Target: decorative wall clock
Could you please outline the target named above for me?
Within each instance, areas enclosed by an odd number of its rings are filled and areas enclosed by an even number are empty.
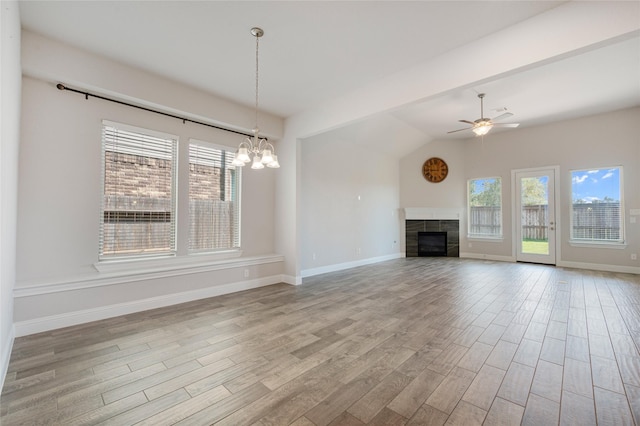
[[[436,157],[432,157],[425,161],[422,167],[422,173],[425,179],[430,182],[434,183],[438,183],[442,181],[447,177],[448,173],[448,167],[446,162],[440,158]]]

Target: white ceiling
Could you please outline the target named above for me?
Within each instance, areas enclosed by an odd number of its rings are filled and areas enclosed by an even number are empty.
[[[261,26],[266,33],[260,41],[260,108],[276,115],[288,117],[367,86],[528,19],[565,3],[559,1],[163,1],[22,1],[20,5],[21,21],[25,29],[44,35],[250,106],[254,103],[255,39],[250,33],[250,27]],[[363,121],[340,130],[342,135],[365,138],[370,144],[395,132],[407,135],[407,143],[396,148],[395,154],[404,155],[426,140],[470,137],[468,131],[447,135],[447,131],[464,127],[458,119],[474,120],[480,116],[479,92],[486,92],[485,117],[500,115],[492,109],[506,108],[515,115],[507,121],[521,123],[521,127],[640,105],[640,37],[637,33],[632,37],[534,68],[480,82],[470,81],[456,90],[376,116],[375,120]]]
[[[467,89],[461,89],[422,103],[408,106],[391,114],[435,139],[448,131],[469,127],[464,124],[445,120],[446,117],[470,120],[480,119],[480,101],[477,97],[477,93],[486,93],[484,100],[484,117],[497,117],[506,110],[515,115],[499,122],[510,123],[520,122],[523,127],[595,114],[640,105],[640,38],[635,37],[620,42],[508,76],[477,84]],[[449,136],[450,138],[469,137],[469,133],[461,132]],[[492,132],[509,130],[493,128]]]

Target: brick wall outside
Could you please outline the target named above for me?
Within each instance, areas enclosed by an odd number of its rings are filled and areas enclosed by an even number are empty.
[[[143,197],[165,199],[169,199],[171,186],[171,161],[167,160],[121,153],[106,152],[105,171],[105,194],[110,194],[122,197]]]
[[[190,165],[190,174],[189,183],[190,199],[213,200],[217,200],[221,199],[220,177],[220,168],[205,165],[193,164]],[[229,179],[227,179],[227,184],[229,184]]]
[[[155,205],[160,206],[165,203],[159,200],[170,200],[171,176],[171,160],[166,160],[112,152],[107,152],[105,168],[105,194],[109,194],[111,199],[117,198],[121,201],[119,209],[139,210],[141,206],[132,204],[136,200],[143,198],[156,199],[156,202],[150,201],[146,203],[148,207]],[[190,164],[189,182],[190,194],[190,199],[217,200],[221,199],[220,174],[220,168],[206,165]],[[231,175],[227,173],[226,185],[231,185]],[[108,208],[116,208],[114,204]]]

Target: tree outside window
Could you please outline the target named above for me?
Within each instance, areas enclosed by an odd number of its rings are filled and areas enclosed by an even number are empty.
[[[485,178],[472,179],[468,181],[468,203],[469,227],[468,232],[470,237],[491,238],[498,238],[502,237],[502,199],[501,178],[497,177]]]

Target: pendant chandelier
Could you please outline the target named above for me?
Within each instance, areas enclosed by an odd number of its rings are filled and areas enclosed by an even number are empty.
[[[266,138],[260,137],[258,125],[259,75],[259,39],[264,35],[264,31],[260,28],[255,27],[251,29],[251,33],[256,39],[256,68],[255,91],[255,126],[253,129],[253,137],[247,137],[239,146],[232,164],[241,167],[250,162],[252,169],[263,169],[265,166],[271,168],[280,168],[275,150],[272,144],[268,142]]]

